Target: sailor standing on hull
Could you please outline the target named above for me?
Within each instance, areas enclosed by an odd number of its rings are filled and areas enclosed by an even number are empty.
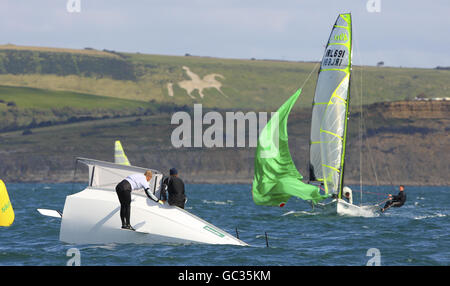
[[[152,173],[149,169],[143,174],[132,174],[127,177],[116,186],[116,192],[118,196],[121,205],[120,216],[122,223],[122,229],[136,230],[130,224],[131,198],[131,191],[139,189],[144,189],[148,197],[154,201],[163,204],[163,202],[157,199],[152,193],[148,191],[150,189],[149,182],[152,177]]]

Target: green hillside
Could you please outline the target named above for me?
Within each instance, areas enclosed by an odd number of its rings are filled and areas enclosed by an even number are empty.
[[[112,98],[88,94],[66,91],[45,90],[36,88],[2,86],[0,84],[0,100],[4,101],[4,103],[13,102],[15,106],[22,109],[33,108],[45,109],[54,108],[62,108],[67,107],[83,109],[93,109],[97,108],[110,109],[120,109],[124,108],[137,109],[135,108],[150,106],[149,103],[132,100]]]
[[[312,72],[312,76],[306,83],[300,100],[296,108],[309,107],[312,101],[317,75],[318,63],[235,59],[224,59],[189,56],[170,56],[122,53],[112,51],[78,50],[8,46],[0,46],[0,84],[6,86],[32,87],[47,90],[69,91],[79,93],[148,102],[156,102],[190,106],[194,103],[202,103],[205,107],[227,109],[273,110],[303,84],[308,75]],[[363,93],[363,103],[368,104],[376,102],[412,99],[419,95],[425,97],[450,97],[450,70],[354,66],[351,85],[352,97],[351,105],[359,105],[361,89]],[[188,89],[182,87],[182,82],[195,87],[204,86],[202,99],[199,89],[193,89],[189,97]],[[198,78],[198,82],[194,82],[189,72]],[[220,85],[219,89],[210,86],[215,84]]]
[[[3,86],[0,85],[0,116],[2,119],[0,122],[0,131],[3,131],[28,128],[80,121],[114,117],[149,114],[153,114],[160,108],[160,104],[152,104],[148,102],[107,97],[68,91],[62,91],[46,90],[35,88]]]

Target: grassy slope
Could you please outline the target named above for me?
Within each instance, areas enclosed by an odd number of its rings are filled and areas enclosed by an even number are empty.
[[[88,109],[100,108],[107,109],[135,108],[146,107],[149,103],[133,100],[111,98],[89,94],[66,91],[45,90],[36,88],[21,87],[1,86],[0,84],[0,99],[7,103],[8,102],[15,102],[16,106],[21,109],[33,108],[44,109],[69,107],[73,108]]]
[[[264,110],[273,110],[303,84],[310,72],[314,71],[304,87],[301,100],[296,104],[296,108],[310,107],[317,77],[317,64],[313,63],[211,58],[186,56],[169,56],[121,53],[121,60],[132,66],[133,75],[127,75],[137,80],[119,80],[100,74],[93,74],[89,76],[69,73],[62,75],[48,73],[44,74],[28,73],[20,74],[0,73],[0,81],[2,85],[34,87],[53,90],[63,90],[119,98],[146,101],[152,100],[191,106],[196,102],[201,102],[207,107],[216,108]],[[354,66],[352,76],[352,105],[359,105],[360,91],[363,90],[364,96],[363,104],[369,104],[374,102],[410,99],[423,93],[426,97],[450,97],[450,71],[444,70],[382,67],[384,68]],[[181,67],[186,66],[201,77],[215,72],[226,77],[218,80],[223,83],[222,90],[228,97],[225,97],[212,88],[204,90],[206,97],[201,100],[195,90],[196,99],[189,98],[185,90],[175,84],[180,81],[190,79]],[[168,97],[167,83],[174,83],[174,97]],[[51,58],[50,51],[46,50],[45,59]],[[79,60],[87,61],[85,51],[80,51],[85,57]],[[55,56],[55,60],[61,61],[66,58]],[[95,57],[110,57],[99,53]],[[93,67],[98,62],[92,62]]]
[[[89,94],[67,91],[44,90],[36,88],[4,86],[0,85],[0,116],[2,120],[0,122],[0,131],[29,128],[33,128],[43,124],[47,125],[58,124],[80,120],[89,120],[108,117],[125,116],[129,116],[135,114],[141,114],[154,113],[160,104],[152,104],[148,102],[100,96]]]

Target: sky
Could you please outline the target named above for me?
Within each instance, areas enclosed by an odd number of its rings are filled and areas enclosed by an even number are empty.
[[[0,44],[8,44],[82,49],[87,47],[125,52],[170,55],[193,55],[226,58],[255,59],[272,59],[296,61],[320,61],[332,27],[339,13],[351,12],[353,21],[354,65],[375,65],[382,60],[386,66],[432,68],[439,66],[450,66],[450,0],[305,0],[207,0],[163,0],[159,1],[81,0],[0,0]]]

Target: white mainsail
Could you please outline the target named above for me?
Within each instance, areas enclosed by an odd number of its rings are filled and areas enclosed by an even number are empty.
[[[342,188],[343,169],[344,161],[348,106],[349,106],[349,93],[352,45],[351,14],[340,14],[337,19],[334,25],[326,47],[319,72],[313,104],[311,126],[310,149],[310,181],[316,181],[324,184],[326,192],[339,193]]]

